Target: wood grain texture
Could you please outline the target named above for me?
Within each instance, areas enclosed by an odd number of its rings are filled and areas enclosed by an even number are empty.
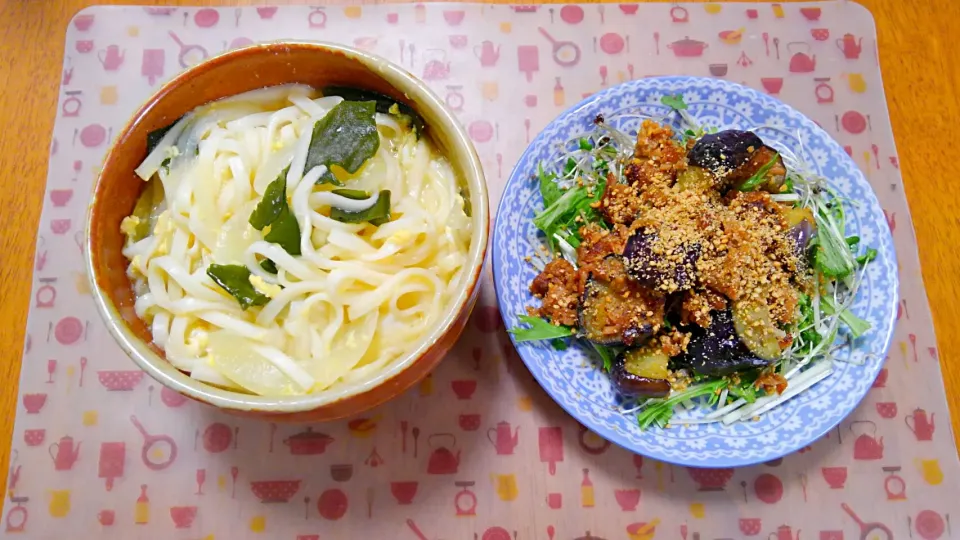
[[[907,2],[900,0],[861,0],[876,18],[881,64],[905,187],[916,229],[924,277],[936,327],[942,367],[953,420],[954,436],[960,435],[960,335],[954,331],[960,321],[960,229],[960,182],[955,178],[952,154],[939,138],[954,133],[960,121],[960,65],[955,59],[952,26],[960,17],[960,3],[950,0]],[[236,6],[263,3],[250,0],[232,1],[199,0],[183,1],[0,0],[0,89],[0,125],[4,126],[0,142],[0,175],[4,183],[0,193],[0,382],[4,390],[0,394],[0,470],[6,470],[15,416],[20,363],[31,288],[34,248],[45,186],[48,155],[60,81],[66,27],[74,13],[93,4],[206,5]],[[308,0],[275,4],[311,4]]]

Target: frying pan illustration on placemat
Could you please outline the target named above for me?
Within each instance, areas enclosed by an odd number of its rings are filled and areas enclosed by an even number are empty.
[[[852,510],[845,502],[840,505],[846,513],[855,521],[860,528],[860,540],[867,540],[873,538],[880,540],[893,540],[894,536],[891,530],[884,524],[877,522],[865,522],[855,514]]]
[[[186,45],[172,30],[167,32],[180,48],[178,59],[179,63],[182,68],[188,68],[206,59],[209,55],[206,49],[202,46],[198,44],[194,44]]]
[[[563,67],[572,67],[579,63],[581,56],[581,51],[579,46],[575,43],[571,41],[559,41],[554,38],[542,27],[537,30],[552,44],[552,57],[557,64]]]
[[[170,466],[175,460],[177,456],[177,445],[173,438],[167,435],[153,435],[149,434],[135,416],[131,415],[130,419],[140,433],[143,437],[144,441],[141,452],[141,458],[144,464],[152,470],[163,470]],[[154,461],[154,451],[161,457]],[[156,445],[164,445],[167,447],[165,452],[163,446]]]

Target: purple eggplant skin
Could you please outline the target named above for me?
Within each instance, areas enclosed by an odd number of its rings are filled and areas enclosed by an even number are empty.
[[[712,320],[711,325],[705,329],[695,325],[690,326],[691,337],[685,353],[671,360],[676,368],[687,368],[700,375],[709,376],[720,376],[735,372],[768,366],[773,361],[764,360],[751,353],[738,336],[735,329],[732,312],[728,310],[711,312]]]
[[[794,243],[795,249],[795,254],[800,261],[806,262],[808,258],[806,255],[809,244],[815,233],[814,229],[810,222],[804,219],[788,230],[787,234]]]
[[[653,250],[653,245],[657,238],[657,233],[650,228],[645,227],[637,230],[627,241],[623,253],[624,260],[628,273],[640,283],[648,287],[668,293],[673,293],[690,289],[695,285],[696,264],[700,256],[701,248],[698,242],[679,247],[684,254],[682,262],[678,264],[670,264],[664,268],[663,257],[655,254]]]
[[[669,395],[671,388],[669,382],[664,379],[651,379],[646,377],[642,377],[629,372],[626,369],[625,353],[621,353],[616,359],[611,371],[611,379],[614,386],[618,393],[624,396],[633,397],[638,397],[661,398]]]
[[[703,135],[690,150],[687,156],[689,164],[704,168],[722,178],[746,163],[752,154],[758,149],[764,146],[762,140],[755,134],[749,131],[731,130],[725,130],[715,133]]]
[[[642,319],[638,316],[626,318],[621,313],[641,298],[640,286],[627,284],[632,297],[624,298],[623,293],[612,289],[610,284],[600,279],[591,272],[585,284],[578,311],[578,324],[584,338],[596,344],[607,346],[624,346],[633,347],[641,345],[657,331],[663,320],[656,317],[662,316],[662,309],[654,309],[655,316]],[[625,268],[618,255],[608,255],[604,260],[608,272],[615,271],[622,274]],[[611,320],[608,311],[605,307],[609,307],[621,320]],[[607,334],[603,331],[607,328],[617,328],[617,333]]]

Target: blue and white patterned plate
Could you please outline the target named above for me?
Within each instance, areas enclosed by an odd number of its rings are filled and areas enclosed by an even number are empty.
[[[635,133],[643,116],[679,119],[660,103],[661,96],[682,93],[691,116],[702,124],[719,128],[753,129],[768,145],[792,150],[828,181],[849,203],[844,205],[848,215],[848,232],[858,234],[864,244],[878,249],[878,258],[870,264],[852,311],[871,324],[871,329],[853,344],[846,362],[837,362],[835,371],[823,381],[754,421],[726,426],[720,423],[639,430],[634,414],[621,414],[608,376],[599,370],[590,346],[579,343],[561,352],[544,342],[515,343],[517,351],[541,386],[574,418],[599,435],[631,451],[666,462],[697,467],[735,467],[770,461],[810,444],[834,427],[857,406],[875,380],[892,338],[898,295],[898,278],[892,238],[880,205],[867,180],[839,144],[808,118],[783,103],[747,87],[717,79],[685,77],[665,77],[631,81],[599,92],[560,115],[539,134],[521,157],[503,193],[497,215],[493,241],[493,267],[499,306],[507,328],[516,327],[527,306],[538,305],[527,288],[537,272],[525,259],[544,243],[531,219],[544,206],[534,176],[539,163],[553,163],[563,152],[564,144],[591,130],[597,113],[624,131]]]

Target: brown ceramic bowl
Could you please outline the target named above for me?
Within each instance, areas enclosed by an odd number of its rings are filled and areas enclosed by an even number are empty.
[[[240,414],[268,417],[272,420],[311,421],[335,419],[358,413],[387,401],[419,381],[443,358],[461,333],[475,304],[480,274],[488,242],[489,214],[487,193],[480,161],[464,129],[436,95],[406,70],[376,56],[335,44],[311,42],[278,42],[250,46],[221,54],[179,74],[166,84],[141,107],[115,141],[107,156],[95,187],[88,215],[85,257],[95,301],[112,335],[137,365],[162,384],[186,396]],[[465,271],[454,297],[435,328],[413,350],[370,379],[316,394],[294,397],[265,397],[230,391],[196,381],[167,363],[161,350],[153,344],[149,327],[135,315],[133,290],[125,271],[129,263],[120,252],[125,241],[120,229],[121,219],[130,214],[144,184],[133,172],[146,155],[147,133],[168,124],[201,104],[254,89],[287,83],[301,83],[314,86],[343,85],[377,91],[413,107],[426,121],[429,136],[453,166],[470,199],[473,233]]]

